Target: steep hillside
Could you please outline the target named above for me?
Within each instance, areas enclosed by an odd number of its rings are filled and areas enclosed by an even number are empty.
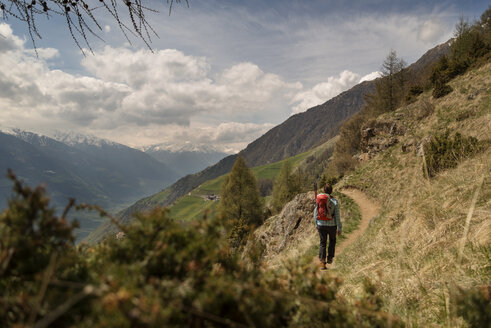
[[[262,251],[262,259],[268,269],[282,269],[287,262],[294,259],[309,263],[318,251],[318,235],[314,225],[313,214],[315,201],[313,192],[299,194],[291,201],[287,203],[279,214],[272,216],[265,221],[265,223],[254,232],[253,237],[248,243],[244,252],[245,255],[252,248],[259,246]],[[344,234],[338,237],[338,241],[342,243],[351,232],[357,229],[361,219],[359,207],[351,198],[340,192],[335,192],[334,196],[340,203],[342,207],[341,218],[343,225]]]
[[[281,124],[275,127],[259,138],[251,143],[240,153],[250,166],[255,166],[278,161],[306,151],[328,140],[333,137],[338,133],[341,122],[357,112],[365,105],[364,96],[372,92],[374,88],[374,81],[365,81],[342,93],[323,104],[311,108],[305,112],[294,115]]]
[[[363,153],[358,157],[362,163],[355,171],[336,185],[336,189],[358,188],[381,205],[381,214],[372,220],[365,234],[335,258],[333,270],[345,279],[340,293],[349,299],[357,299],[361,294],[367,278],[376,283],[386,303],[386,310],[404,319],[409,327],[427,326],[431,323],[440,326],[460,327],[464,325],[461,312],[457,312],[456,301],[461,290],[475,290],[491,284],[491,273],[489,264],[491,239],[491,146],[491,62],[449,82],[454,91],[443,98],[434,99],[429,91],[422,94],[416,102],[379,117],[364,130]],[[311,231],[309,235],[301,237],[302,242],[311,238],[314,248],[292,254],[282,249],[271,252],[265,258],[271,267],[278,264],[278,258],[314,258],[316,254],[315,232]],[[429,145],[440,139],[439,157],[451,146],[447,162],[441,162],[440,171],[430,176],[427,168],[435,165],[433,152]],[[469,136],[478,139],[467,144],[461,140],[472,140]],[[262,243],[267,244],[275,240],[266,238]],[[289,242],[293,245],[300,241],[293,239]],[[299,218],[293,215],[290,224]],[[271,221],[268,226],[274,226],[277,221]],[[459,132],[463,137],[452,137]],[[448,129],[449,135],[442,134]],[[472,153],[466,150],[473,147]]]
[[[365,81],[331,99],[323,104],[311,108],[305,112],[291,116],[286,121],[272,129],[249,145],[240,153],[250,166],[255,166],[278,161],[306,151],[328,140],[338,134],[342,122],[361,110],[365,103],[364,99],[365,95],[369,94],[374,90],[375,81]],[[444,54],[448,54],[451,42],[449,41],[429,50],[420,58],[407,68],[407,79],[413,79],[426,70]]]
[[[380,281],[384,295],[391,300],[391,311],[410,318],[412,325],[420,325],[427,322],[435,322],[443,325],[458,326],[462,324],[451,304],[452,296],[457,286],[467,289],[491,283],[491,276],[489,263],[491,239],[491,160],[489,144],[491,137],[491,63],[483,67],[458,78],[450,83],[455,91],[441,99],[435,100],[428,94],[423,94],[417,103],[400,109],[395,113],[381,117],[378,121],[391,121],[403,127],[406,131],[399,139],[397,144],[378,154],[343,181],[343,185],[355,185],[378,200],[383,206],[382,215],[373,222],[365,236],[338,259],[337,268],[346,278],[344,294],[352,298],[356,295],[365,276]],[[462,161],[458,166],[444,170],[430,179],[426,173],[427,155],[420,146],[445,129],[474,137],[483,142],[485,150]],[[422,109],[430,104],[435,110],[424,117]]]

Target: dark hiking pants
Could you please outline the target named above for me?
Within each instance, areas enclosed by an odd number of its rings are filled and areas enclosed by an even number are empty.
[[[318,226],[318,231],[320,239],[319,260],[325,263],[326,261],[326,249],[327,239],[329,235],[329,245],[327,251],[327,258],[330,259],[334,258],[335,252],[336,236],[337,230],[337,226]]]

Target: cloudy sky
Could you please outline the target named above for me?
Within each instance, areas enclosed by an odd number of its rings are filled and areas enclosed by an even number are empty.
[[[257,0],[243,1],[221,0],[189,0],[189,6],[175,5],[169,17],[166,0],[146,2],[161,13],[146,16],[159,37],[153,37],[150,50],[137,38],[130,36],[130,45],[111,16],[95,11],[102,29],[98,34],[104,41],[89,37],[94,52],[83,55],[72,40],[64,22],[56,17],[37,19],[42,39],[36,40],[38,53],[36,57],[25,25],[13,19],[0,20],[0,127],[14,127],[47,134],[54,130],[71,131],[91,134],[136,147],[153,144],[176,144],[187,143],[213,145],[222,150],[237,151],[291,115],[326,101],[363,80],[375,78],[387,53],[393,48],[408,63],[414,62],[428,49],[452,37],[454,25],[461,15],[474,21],[490,4],[486,1],[425,1],[363,0],[355,1],[327,0],[321,1]]]

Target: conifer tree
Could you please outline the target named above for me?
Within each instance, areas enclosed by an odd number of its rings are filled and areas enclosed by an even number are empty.
[[[479,25],[478,23],[478,27],[481,31],[483,36],[484,42],[489,46],[487,47],[491,47],[491,6],[489,6],[487,10],[481,15],[481,19]]]
[[[375,114],[383,112],[392,111],[398,107],[400,101],[403,97],[404,93],[405,78],[403,69],[405,68],[406,64],[404,60],[398,57],[396,51],[391,50],[384,61],[381,68],[382,72],[382,79],[377,80],[375,93],[368,97],[367,101],[371,111]]]
[[[219,214],[231,226],[230,237],[232,245],[237,250],[250,227],[261,224],[263,217],[263,205],[256,179],[242,157],[239,155],[230,173],[222,186],[219,208]]]
[[[461,17],[455,28],[454,36],[455,38],[451,48],[450,57],[452,64],[452,77],[462,74],[472,65],[475,63],[478,58],[484,56],[490,49],[490,45],[485,43],[486,37],[485,33],[486,29],[486,20],[485,16],[481,23],[477,22],[475,25],[470,25],[467,20]]]
[[[283,164],[277,177],[274,183],[272,197],[272,207],[275,212],[279,212],[282,208],[286,202],[290,201],[294,196],[300,192],[301,187],[299,182],[292,173],[292,167],[290,161],[286,160]]]

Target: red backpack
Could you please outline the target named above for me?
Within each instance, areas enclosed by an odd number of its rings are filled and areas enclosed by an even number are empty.
[[[329,195],[325,194],[318,194],[316,198],[316,203],[318,215],[317,219],[320,220],[332,220],[333,218],[333,206],[331,201]]]

